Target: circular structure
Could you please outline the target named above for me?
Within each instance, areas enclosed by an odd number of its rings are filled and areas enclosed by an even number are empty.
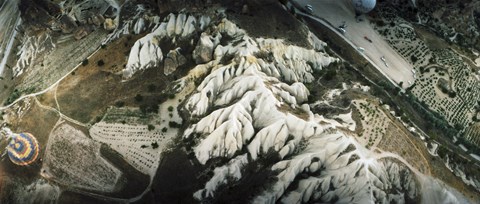
[[[357,14],[363,14],[367,13],[371,11],[375,8],[376,2],[376,0],[352,0],[353,5]]]
[[[39,152],[39,147],[38,143],[36,139],[32,134],[28,133],[22,133],[18,134],[14,134],[11,136],[11,140],[7,147],[7,153],[10,159],[14,164],[22,166],[28,165],[32,163],[37,159]]]

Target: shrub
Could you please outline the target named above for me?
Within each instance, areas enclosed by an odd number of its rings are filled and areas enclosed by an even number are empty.
[[[153,149],[155,149],[159,147],[159,146],[157,142],[153,142],[151,145]]]
[[[143,100],[143,96],[141,94],[137,94],[135,97],[135,99],[137,102],[141,102]]]
[[[82,66],[84,66],[88,65],[89,62],[88,59],[84,59],[82,62]]]
[[[328,81],[332,80],[336,75],[336,73],[337,75],[336,70],[332,69],[330,71],[329,69],[325,75],[324,74],[324,79]]]
[[[155,126],[150,124],[149,123],[147,127],[149,131],[151,131],[155,129]]]
[[[171,106],[169,106],[168,109],[169,112],[172,112],[174,108]]]
[[[148,110],[149,112],[158,113],[159,108],[158,104],[154,104],[150,106]]]
[[[119,108],[124,106],[125,104],[125,102],[121,101],[117,101],[115,104],[116,107],[120,107]]]
[[[20,98],[21,94],[22,94],[21,91],[20,91],[17,89],[15,89],[11,94],[7,100],[4,105],[8,105],[8,104],[12,103],[19,98]]]
[[[97,62],[98,67],[99,66],[103,66],[105,63],[102,59],[98,61]]]
[[[177,123],[174,121],[170,121],[169,124],[170,127],[173,128],[178,128],[182,125],[178,123]]]
[[[450,92],[448,93],[450,94],[448,94],[450,98],[455,98],[456,96],[456,92],[452,92],[454,91]]]
[[[154,92],[156,90],[156,86],[154,84],[150,84],[148,87],[148,91],[150,92]]]
[[[385,26],[385,22],[383,20],[379,20],[377,21],[376,22],[377,26],[381,27]]]
[[[148,106],[144,104],[141,104],[143,105],[139,105],[141,106],[139,107],[141,112],[144,114],[147,114],[148,110]]]
[[[167,130],[167,127],[163,127],[161,131],[164,133],[167,132],[168,128]]]
[[[412,55],[411,54],[411,58],[410,56],[412,62],[414,63],[418,61],[418,58],[416,56]]]

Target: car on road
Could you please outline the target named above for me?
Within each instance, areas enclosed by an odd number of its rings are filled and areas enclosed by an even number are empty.
[[[365,50],[363,47],[358,47],[357,49],[358,51],[363,53]]]
[[[312,14],[313,12],[313,7],[309,4],[308,3],[305,7],[306,11],[308,14]]]
[[[384,62],[384,64],[388,69],[389,66],[387,62],[386,61],[385,57],[383,56],[379,58]]]
[[[346,32],[347,31],[343,28],[337,28],[337,29],[340,33],[345,34]]]
[[[372,42],[372,40],[366,36],[364,36],[364,39],[370,42],[371,44]]]

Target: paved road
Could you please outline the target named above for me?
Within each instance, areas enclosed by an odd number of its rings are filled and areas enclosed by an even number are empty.
[[[18,0],[6,0],[0,6],[0,57],[2,57],[0,63],[0,76],[3,76],[3,72],[8,58],[10,56],[13,45],[14,40],[17,33],[16,29],[18,25],[20,25],[21,21],[20,14],[17,7]]]
[[[334,30],[351,44],[355,49],[359,47],[365,48],[364,55],[372,64],[376,65],[377,69],[388,78],[396,83],[403,82],[403,88],[410,86],[408,81],[414,83],[414,79],[412,71],[413,66],[402,57],[384,40],[382,36],[375,31],[369,21],[363,17],[364,21],[357,22],[355,18],[355,13],[350,0],[325,0],[321,1],[317,0],[293,0],[293,3],[303,8],[309,3],[313,8],[313,16],[318,17],[320,20],[328,22],[330,28]],[[338,32],[337,28],[345,22],[347,32],[343,35]],[[381,59],[382,55],[385,58],[388,68]],[[367,36],[372,42],[370,42],[363,37]]]

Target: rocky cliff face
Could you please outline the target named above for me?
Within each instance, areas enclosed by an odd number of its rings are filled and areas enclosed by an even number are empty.
[[[212,27],[209,39],[219,36],[222,43],[215,46],[212,60],[207,63],[198,65],[190,71],[189,75],[178,82],[184,87],[189,87],[192,82],[201,79],[200,83],[186,100],[183,110],[191,123],[183,133],[183,137],[192,144],[192,153],[201,165],[214,165],[213,174],[203,187],[193,194],[198,201],[204,202],[214,199],[218,191],[225,186],[234,186],[246,181],[242,179],[247,173],[252,163],[265,163],[272,172],[274,179],[250,199],[255,203],[354,202],[360,203],[373,202],[387,203],[392,202],[401,203],[419,201],[423,194],[445,196],[456,201],[462,197],[452,189],[442,192],[434,191],[427,188],[433,182],[438,182],[416,171],[398,155],[365,149],[351,136],[356,134],[347,130],[351,124],[342,122],[312,113],[306,103],[309,93],[304,84],[315,80],[311,73],[339,60],[329,56],[320,50],[316,51],[286,44],[283,40],[253,38],[226,18]]]

